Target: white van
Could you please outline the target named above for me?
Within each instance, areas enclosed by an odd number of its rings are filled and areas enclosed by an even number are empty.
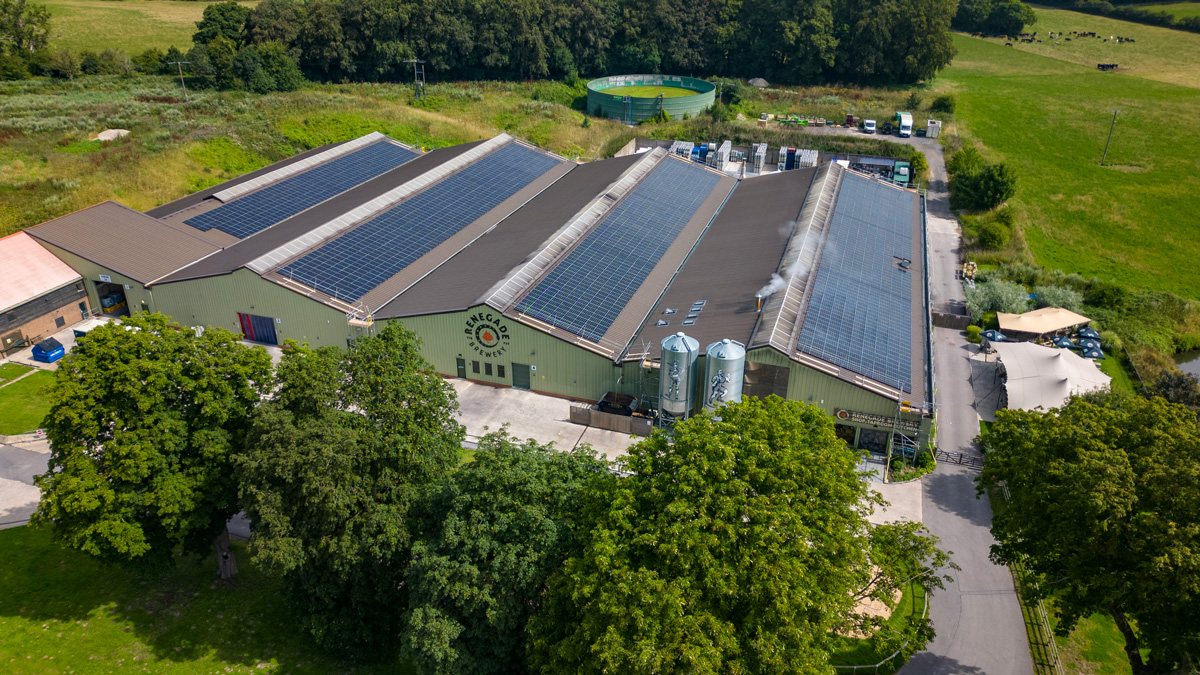
[[[868,134],[874,134],[876,131],[876,121],[872,119],[868,119],[864,121],[864,132]]]

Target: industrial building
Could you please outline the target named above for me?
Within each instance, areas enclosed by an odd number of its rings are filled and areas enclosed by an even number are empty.
[[[26,233],[20,232],[0,239],[0,355],[8,355],[38,342],[68,325],[76,323],[89,316],[90,309],[81,275],[48,251]]]
[[[442,375],[592,402],[612,393],[632,397],[640,409],[680,418],[716,401],[773,394],[814,403],[836,417],[838,434],[855,446],[883,452],[895,441],[911,449],[929,440],[933,392],[922,198],[834,163],[740,179],[661,149],[579,165],[506,135],[423,153],[377,133],[319,148],[141,214],[109,201],[26,230],[82,276],[91,302],[119,287],[131,311],[158,311],[189,327],[221,326],[262,344],[343,345],[397,320],[423,339],[422,353]],[[710,369],[701,350],[714,355]]]

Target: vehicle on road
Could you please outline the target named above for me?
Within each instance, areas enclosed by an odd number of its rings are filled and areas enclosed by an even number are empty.
[[[876,131],[876,121],[872,119],[867,119],[864,122],[863,132],[869,134],[874,134]]]
[[[896,126],[897,132],[900,137],[909,137],[912,135],[913,127],[913,122],[912,115],[907,112],[896,112]]]

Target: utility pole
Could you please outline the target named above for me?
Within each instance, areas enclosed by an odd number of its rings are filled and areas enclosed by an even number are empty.
[[[175,62],[170,62],[168,64],[177,65],[181,82],[185,99],[185,102],[188,102],[188,96],[186,90],[186,86],[184,82],[184,77],[182,71],[182,64],[190,64],[190,62],[184,61],[177,61]]]
[[[424,70],[423,65],[426,61],[414,58],[403,61],[413,64],[414,81],[414,98],[419,100],[426,99],[424,76]]]
[[[1101,163],[1102,167],[1105,163],[1106,159],[1114,128],[1115,128],[1115,124],[1119,110],[1114,110],[1112,122],[1110,126],[1110,130]]]

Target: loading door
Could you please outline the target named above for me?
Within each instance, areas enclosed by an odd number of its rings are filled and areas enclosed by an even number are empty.
[[[512,380],[514,388],[530,390],[530,365],[512,363]]]
[[[260,343],[275,345],[277,341],[274,319],[267,317],[238,313],[240,323],[243,334],[247,340]]]

